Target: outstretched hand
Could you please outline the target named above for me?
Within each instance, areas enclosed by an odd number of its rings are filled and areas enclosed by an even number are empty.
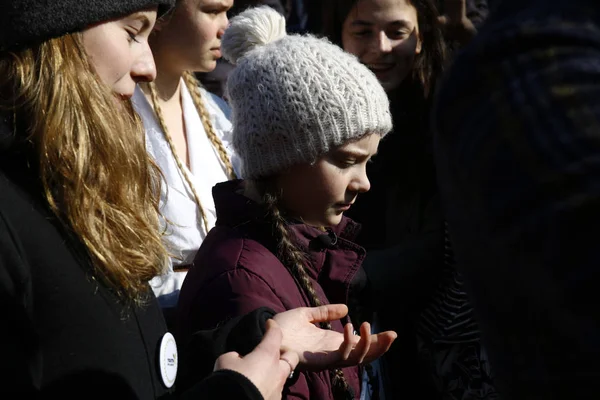
[[[272,320],[268,320],[266,324],[266,331],[262,340],[254,350],[242,358],[237,352],[226,353],[220,356],[216,361],[214,370],[229,369],[240,373],[247,377],[258,389],[266,400],[278,400],[282,398],[282,391],[285,383],[289,375],[296,367],[298,363],[298,358],[295,352],[281,350],[282,338],[282,331],[276,322]]]
[[[320,370],[368,363],[378,358],[388,350],[398,335],[392,331],[375,334],[370,334],[370,324],[365,322],[360,326],[360,336],[354,335],[352,324],[346,324],[343,334],[338,332],[319,328],[314,323],[338,320],[346,316],[348,312],[347,306],[340,304],[336,304],[310,308],[298,308],[277,314],[273,318],[280,326],[283,334],[282,343],[282,351],[289,351],[297,354],[299,359],[299,368],[307,370]]]

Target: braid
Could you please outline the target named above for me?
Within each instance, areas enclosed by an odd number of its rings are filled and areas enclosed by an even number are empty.
[[[187,70],[183,75],[183,78],[190,93],[200,117],[206,133],[209,139],[217,151],[221,160],[225,166],[227,175],[231,179],[236,179],[236,175],[234,171],[229,157],[223,144],[217,135],[213,127],[207,110],[201,97],[201,93],[199,89],[200,84],[193,74]]]
[[[335,399],[343,400],[354,400],[353,390],[349,386],[344,376],[343,372],[341,368],[337,368],[330,371],[332,386],[332,391]]]
[[[300,287],[300,290],[306,294],[312,307],[316,307],[322,305],[306,271],[305,264],[306,258],[304,252],[299,249],[294,243],[293,239],[287,226],[287,222],[279,208],[279,203],[281,196],[280,192],[276,191],[267,183],[263,190],[263,200],[267,208],[268,216],[273,224],[275,237],[278,244],[277,255],[287,269],[294,278]],[[334,399],[340,400],[345,399],[354,399],[353,394],[344,377],[343,371],[339,368],[330,371],[330,374]],[[330,322],[323,322],[320,324],[322,329],[332,329]]]
[[[316,293],[304,266],[305,256],[303,252],[295,246],[288,230],[286,221],[278,207],[278,196],[270,192],[264,193],[264,199],[270,217],[275,229],[274,231],[278,244],[278,256],[289,271],[299,284],[301,289],[307,296],[312,307],[318,307],[322,304]],[[332,329],[329,325],[327,328]]]
[[[157,91],[154,83],[147,83],[151,96],[152,104],[159,123],[162,129],[165,138],[169,146],[178,167],[191,191],[199,209],[203,222],[206,233],[209,231],[209,226],[205,211],[192,181],[176,151],[174,144],[168,130],[159,104]]]

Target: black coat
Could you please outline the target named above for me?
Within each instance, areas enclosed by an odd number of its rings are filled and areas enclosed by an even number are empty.
[[[39,179],[34,166],[27,165],[23,154],[17,154],[8,143],[11,134],[5,123],[0,123],[0,342],[3,346],[3,361],[0,365],[0,398],[62,398],[111,399],[153,399],[171,397],[174,391],[163,384],[158,366],[159,343],[167,330],[159,307],[149,287],[147,305],[143,307],[125,307],[106,286],[94,277],[91,264],[82,245],[59,224],[41,199]],[[198,398],[213,398],[218,395],[224,398],[261,399],[260,393],[246,378],[234,372],[221,372],[212,376],[186,394]],[[221,331],[206,332],[207,345],[195,345],[206,357],[206,364],[213,366],[215,356],[222,352],[209,346],[221,333],[225,336],[238,321],[233,321]]]

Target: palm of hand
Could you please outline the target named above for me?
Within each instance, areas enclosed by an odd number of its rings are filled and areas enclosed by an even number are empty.
[[[397,336],[395,332],[390,331],[372,335],[369,323],[363,323],[360,328],[360,336],[354,335],[352,324],[345,324],[344,333],[318,328],[314,323],[334,320],[343,318],[347,312],[347,307],[342,305],[328,305],[315,308],[300,308],[277,314],[274,318],[281,328],[283,333],[282,346],[282,351],[292,351],[298,355],[300,368],[308,370],[320,370],[353,365],[375,360],[387,351]]]
[[[300,364],[310,366],[310,369],[321,369],[336,363],[342,362],[343,354],[339,351],[344,341],[344,336],[338,332],[322,329],[307,320],[300,322],[297,319],[294,324],[281,330],[283,331],[282,349],[293,351],[297,353],[300,359]],[[276,315],[275,320],[282,325],[286,323],[278,320]]]

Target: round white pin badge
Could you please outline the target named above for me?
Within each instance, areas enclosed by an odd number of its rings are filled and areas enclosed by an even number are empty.
[[[167,332],[163,337],[160,344],[159,359],[159,366],[161,375],[164,385],[168,388],[172,387],[176,378],[178,366],[178,355],[177,348],[174,336],[171,333]]]

